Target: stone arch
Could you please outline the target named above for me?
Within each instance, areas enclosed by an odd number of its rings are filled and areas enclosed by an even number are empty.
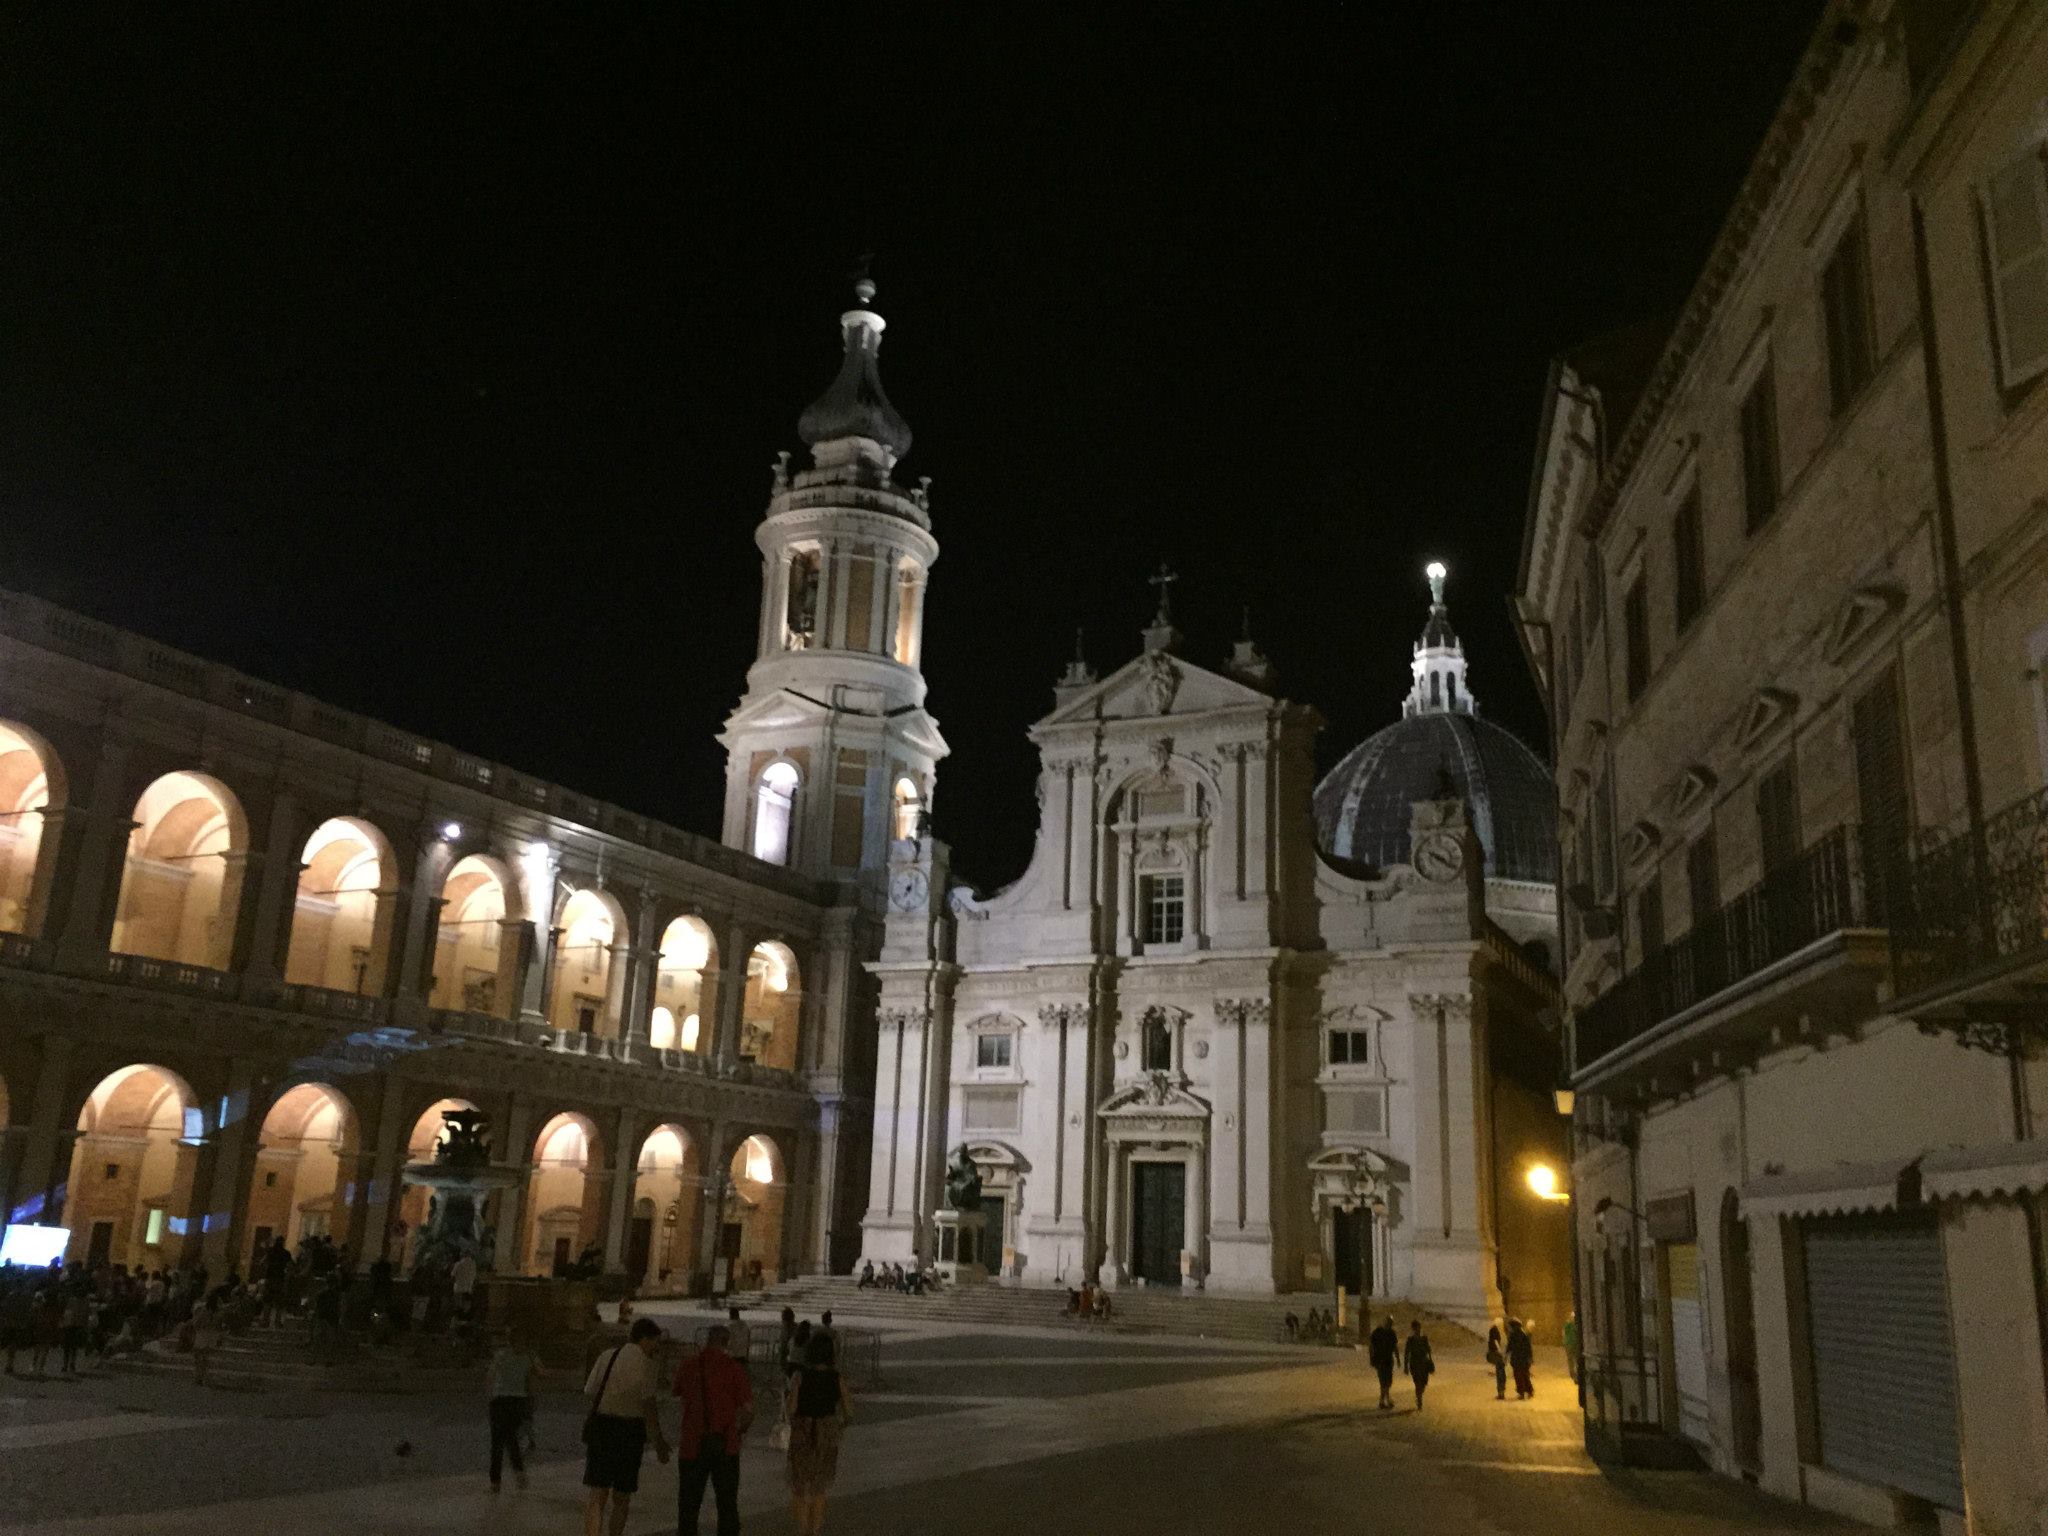
[[[777,939],[766,939],[754,945],[747,962],[739,1047],[740,1058],[767,1067],[794,1070],[798,1067],[802,1012],[801,974],[797,957],[789,945]]]
[[[239,1257],[246,1273],[252,1271],[259,1256],[279,1236],[294,1253],[304,1241],[323,1235],[345,1249],[352,1238],[351,1205],[360,1141],[355,1109],[343,1091],[325,1082],[305,1081],[285,1087],[274,1099],[259,1128],[257,1157],[248,1197],[243,1250]]]
[[[152,1064],[131,1064],[109,1073],[87,1094],[76,1118],[77,1131],[64,1204],[63,1224],[72,1231],[66,1259],[169,1268],[196,1252],[201,1234],[193,1229],[188,1214],[205,1195],[192,1187],[199,1171],[195,1141],[204,1133],[204,1118],[190,1084],[177,1072]]]
[[[579,1258],[585,1250],[602,1242],[604,1165],[599,1134],[591,1117],[570,1109],[555,1114],[543,1124],[533,1140],[524,1231],[520,1248],[522,1272],[534,1275],[554,1275]]]
[[[110,946],[112,952],[220,970],[231,966],[248,840],[246,819],[238,800],[220,780],[186,769],[158,776],[136,800]]]
[[[786,1160],[779,1144],[766,1131],[754,1131],[739,1137],[726,1163],[720,1212],[719,1256],[728,1262],[728,1289],[751,1289],[776,1282],[783,1274],[788,1177]]]
[[[625,967],[620,961],[631,940],[626,911],[616,897],[596,885],[568,889],[558,901],[552,929],[552,955],[548,1020],[554,1029],[611,1039],[617,1035]]]
[[[898,842],[917,838],[920,819],[924,807],[922,794],[917,783],[907,772],[898,776],[892,789],[892,838]]]
[[[697,1052],[709,1050],[715,1013],[715,989],[718,955],[716,939],[708,923],[695,914],[684,913],[669,921],[658,941],[653,1018],[650,1028],[650,1043],[658,1047]],[[666,1011],[666,1030],[661,1015]]]
[[[43,737],[14,721],[0,721],[0,931],[34,936],[41,932],[50,876],[56,848],[44,835],[47,818],[66,809],[66,781],[59,758]]]
[[[803,770],[787,756],[778,756],[763,766],[754,779],[750,797],[752,828],[749,847],[755,857],[773,865],[789,865],[797,847],[797,803],[803,788]]]
[[[624,1268],[642,1295],[658,1291],[681,1292],[687,1288],[697,1236],[702,1182],[701,1152],[695,1137],[679,1122],[665,1122],[650,1129],[637,1151],[632,1211],[627,1236]]]
[[[471,853],[454,860],[440,882],[433,972],[428,991],[432,1006],[506,1018],[514,1017],[519,1003],[516,987],[524,904],[510,867],[489,853]]]
[[[302,848],[285,965],[286,982],[354,993],[379,992],[391,950],[397,865],[390,843],[378,828],[362,818],[338,815],[316,825]]]

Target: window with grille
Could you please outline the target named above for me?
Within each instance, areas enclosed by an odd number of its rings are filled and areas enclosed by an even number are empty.
[[[1753,533],[1769,520],[1778,505],[1780,471],[1774,372],[1767,362],[1750,386],[1740,409],[1739,427],[1746,531]]]
[[[1012,1064],[1013,1037],[1007,1033],[999,1034],[986,1034],[976,1037],[976,1067],[983,1070],[1006,1069]]]
[[[1177,875],[1150,876],[1145,882],[1144,937],[1147,944],[1172,944],[1181,942],[1185,929],[1184,877]]]
[[[1370,1032],[1365,1030],[1333,1029],[1328,1033],[1328,1060],[1331,1065],[1368,1065],[1370,1058]]]
[[[1990,287],[2000,383],[2009,390],[2048,370],[2048,154],[2035,147],[1994,173],[1981,196],[1985,265]]]
[[[1681,507],[1674,521],[1673,536],[1676,626],[1678,633],[1683,634],[1698,616],[1704,604],[1705,581],[1701,499],[1696,486]]]
[[[1647,607],[1643,578],[1639,575],[1630,586],[1624,600],[1624,626],[1626,681],[1626,696],[1631,703],[1638,698],[1647,685],[1650,671],[1650,661]]]
[[[1830,396],[1833,413],[1839,416],[1854,402],[1875,372],[1868,265],[1863,217],[1859,211],[1842,234],[1821,275],[1822,314],[1829,369]]]

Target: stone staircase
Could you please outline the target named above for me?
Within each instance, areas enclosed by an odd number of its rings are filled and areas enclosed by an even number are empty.
[[[811,1319],[827,1308],[848,1318],[971,1325],[1066,1327],[1082,1332],[1173,1335],[1269,1344],[1286,1342],[1284,1319],[1289,1312],[1304,1319],[1311,1308],[1330,1310],[1333,1298],[1322,1292],[1257,1296],[1227,1296],[1131,1287],[1114,1293],[1112,1317],[1106,1321],[1084,1321],[1066,1316],[1066,1290],[986,1283],[947,1288],[921,1296],[858,1287],[853,1276],[811,1276],[785,1281],[753,1295],[737,1295],[731,1300],[749,1311],[764,1310],[772,1316],[786,1306]],[[1399,1301],[1374,1300],[1373,1317],[1391,1313],[1403,1334],[1417,1317],[1437,1342],[1463,1341],[1469,1337],[1457,1324]]]
[[[224,1340],[209,1366],[209,1383],[223,1389],[249,1391],[297,1391],[408,1392],[471,1384],[480,1378],[479,1365],[422,1363],[403,1345],[374,1346],[358,1338],[344,1338],[328,1360],[312,1358],[309,1327],[303,1319],[291,1319],[275,1327],[251,1327]],[[193,1358],[167,1337],[146,1345],[140,1352],[110,1361],[110,1367],[138,1374],[193,1377]]]

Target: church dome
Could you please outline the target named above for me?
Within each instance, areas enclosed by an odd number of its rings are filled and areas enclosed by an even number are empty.
[[[1380,730],[1347,754],[1316,788],[1312,803],[1319,845],[1332,856],[1380,868],[1409,862],[1412,803],[1444,797],[1443,778],[1468,805],[1490,877],[1550,883],[1556,878],[1556,794],[1553,776],[1535,753],[1510,731],[1480,718],[1465,680],[1465,660],[1442,598],[1446,571],[1435,563],[1428,569],[1433,599],[1428,621],[1414,652],[1411,689],[1401,720]]]
[[[799,439],[811,446],[846,438],[865,438],[880,443],[898,460],[907,453],[912,441],[911,429],[883,390],[878,367],[878,352],[885,324],[881,316],[864,307],[876,292],[872,282],[864,278],[856,285],[856,293],[863,306],[841,315],[843,350],[841,368],[825,392],[802,413],[798,425]]]
[[[1536,754],[1506,729],[1469,713],[1446,710],[1414,714],[1380,730],[1347,754],[1317,787],[1312,801],[1319,845],[1332,855],[1381,868],[1410,861],[1409,831],[1413,802],[1438,798],[1444,771],[1469,806],[1489,876],[1548,883],[1556,878],[1555,791],[1552,777]]]

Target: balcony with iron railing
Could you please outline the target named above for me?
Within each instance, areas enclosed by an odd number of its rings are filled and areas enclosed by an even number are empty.
[[[1928,839],[1902,867],[1892,892],[1890,933],[1898,1012],[1923,1019],[2030,1020],[2038,1027],[2048,1012],[2048,787],[2027,794],[1986,818],[1980,834],[1967,827]]]
[[[1843,824],[1695,922],[1688,933],[1663,947],[1576,1014],[1572,1072],[1582,1086],[1639,1071],[1655,1072],[1676,1058],[1699,1059],[1710,1041],[1715,1052],[1761,1043],[1793,1020],[1833,1011],[1868,1012],[1876,1004],[1887,967],[1878,881],[1870,878],[1859,829]]]

